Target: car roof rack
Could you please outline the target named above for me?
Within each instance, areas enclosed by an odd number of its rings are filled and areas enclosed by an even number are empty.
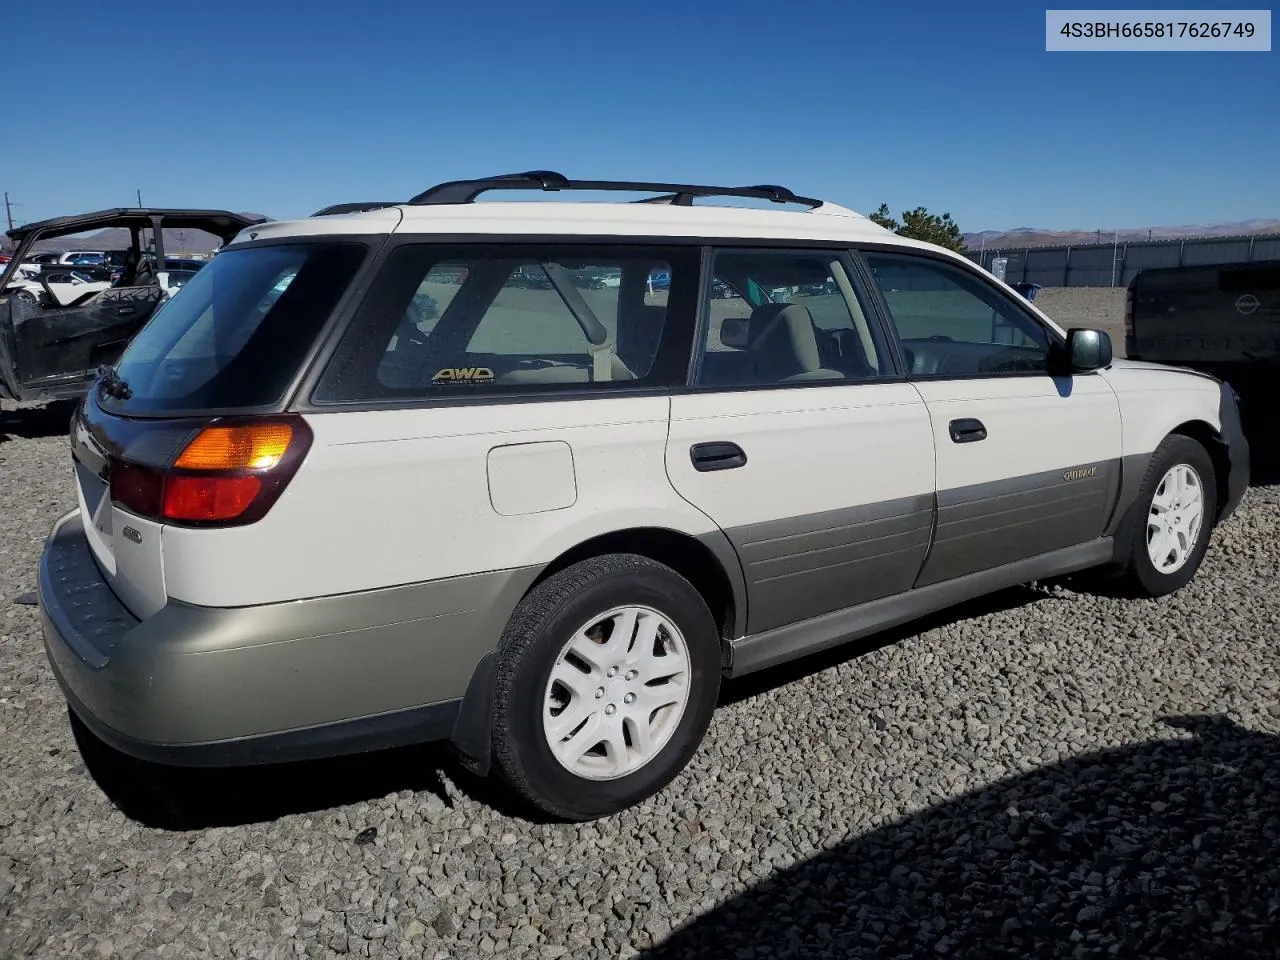
[[[821,200],[797,195],[785,187],[770,185],[730,187],[705,185],[605,180],[571,180],[556,171],[537,170],[466,180],[447,181],[429,188],[407,202],[411,205],[436,205],[472,203],[483,193],[502,190],[587,191],[655,192],[660,195],[634,202],[663,203],[690,207],[695,197],[734,197],[763,199],[778,203],[795,203],[814,208],[824,205]]]

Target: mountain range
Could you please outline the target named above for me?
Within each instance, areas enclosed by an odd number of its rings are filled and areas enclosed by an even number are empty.
[[[973,251],[983,247],[990,249],[1067,245],[1077,246],[1103,244],[1109,245],[1116,241],[1129,242],[1270,234],[1280,233],[1280,219],[1257,218],[1243,221],[1208,224],[1120,229],[1118,233],[1115,229],[1092,230],[1052,230],[1029,227],[1021,227],[1003,231],[993,230],[962,234],[965,245]]]

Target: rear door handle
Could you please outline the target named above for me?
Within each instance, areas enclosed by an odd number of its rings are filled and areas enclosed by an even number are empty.
[[[963,418],[950,421],[949,426],[950,437],[953,442],[962,443],[981,441],[987,437],[987,432],[984,424],[979,420],[971,418]]]
[[[690,457],[696,471],[704,472],[736,468],[745,465],[747,461],[746,454],[735,442],[707,442],[693,445],[690,449]]]

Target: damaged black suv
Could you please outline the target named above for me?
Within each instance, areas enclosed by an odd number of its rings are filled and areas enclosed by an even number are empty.
[[[88,390],[101,366],[112,363],[179,282],[168,283],[170,261],[164,253],[165,231],[202,231],[229,243],[240,231],[266,218],[215,210],[142,208],[120,208],[26,224],[7,232],[16,249],[0,276],[0,400],[43,401],[80,397]],[[35,243],[110,227],[128,230],[131,238],[117,274],[61,264],[44,264],[26,261]],[[144,248],[143,231],[151,236]]]

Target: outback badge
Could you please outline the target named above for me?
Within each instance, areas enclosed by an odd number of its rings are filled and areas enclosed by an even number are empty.
[[[1097,466],[1084,467],[1069,469],[1063,473],[1063,481],[1070,481],[1084,479],[1095,476],[1097,472]]]

